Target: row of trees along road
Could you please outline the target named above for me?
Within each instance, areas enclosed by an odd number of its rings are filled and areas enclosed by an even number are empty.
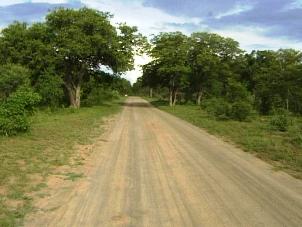
[[[157,91],[162,94],[165,89],[168,94],[170,106],[174,106],[178,100],[183,99],[187,102],[193,100],[199,105],[203,104],[218,115],[230,116],[236,112],[250,112],[253,108],[264,114],[268,114],[277,109],[284,109],[289,110],[295,113],[302,113],[302,52],[291,49],[281,49],[277,51],[268,50],[262,51],[253,51],[249,54],[240,49],[237,41],[214,34],[201,32],[194,33],[188,37],[180,32],[173,32],[171,33],[162,33],[156,36],[152,40],[152,47],[150,51],[150,55],[153,60],[147,64],[143,66],[143,75],[134,86],[136,91],[142,90],[147,87]]]
[[[81,96],[87,98],[90,91],[95,95],[100,94],[94,91],[103,85],[119,91],[130,90],[131,84],[117,75],[133,68],[134,55],[138,53],[145,42],[145,38],[140,35],[135,27],[131,27],[124,24],[112,25],[110,21],[112,15],[102,12],[86,8],[77,10],[71,9],[58,8],[47,15],[44,22],[28,25],[21,22],[15,22],[2,30],[0,36],[0,134],[8,135],[27,130],[28,124],[26,117],[29,113],[28,109],[32,109],[32,105],[56,106],[69,105],[75,108],[79,108],[81,104]],[[116,76],[112,79],[102,78],[109,72]],[[104,73],[101,69],[107,68]]]

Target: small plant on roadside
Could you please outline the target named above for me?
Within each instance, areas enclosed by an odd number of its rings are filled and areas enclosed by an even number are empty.
[[[40,100],[40,96],[36,93],[32,92],[31,90],[25,89],[21,89],[14,93],[3,102],[0,106],[0,135],[8,136],[17,134],[19,132],[24,132],[28,130],[30,126],[29,124],[28,117],[33,111],[34,106],[38,104]]]
[[[251,114],[252,112],[252,108],[251,104],[246,102],[240,101],[238,101],[232,105],[231,111],[231,115],[232,119],[242,121],[246,120]]]
[[[106,89],[100,86],[99,87],[95,86],[97,87],[93,87],[90,93],[88,94],[87,99],[83,100],[83,105],[88,106],[101,105],[105,103],[106,102],[118,99],[120,96],[118,92],[118,91],[113,90],[109,89]]]
[[[226,120],[230,118],[231,112],[231,105],[223,99],[219,98],[212,98],[207,100],[206,100],[203,105],[208,113],[212,115],[217,119],[222,120]]]
[[[287,111],[283,109],[279,109],[274,111],[274,114],[271,119],[269,123],[271,128],[274,130],[280,131],[283,132],[288,131],[289,126],[291,125],[291,121],[290,120],[288,111]]]

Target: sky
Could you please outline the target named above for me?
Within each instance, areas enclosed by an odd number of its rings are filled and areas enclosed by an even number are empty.
[[[302,49],[302,0],[0,0],[0,29],[15,21],[24,21],[30,23],[43,20],[48,11],[54,8],[63,6],[64,7],[79,8],[85,6],[103,11],[108,11],[115,15],[111,23],[125,22],[130,25],[137,26],[140,32],[149,37],[160,32],[181,31],[188,35],[193,32],[200,31],[214,32],[224,36],[233,38],[239,42],[242,49],[248,51],[255,50],[289,48]],[[136,69],[125,74],[124,77],[134,82],[141,73],[138,66],[145,63],[149,60],[147,57],[140,57],[136,56]]]

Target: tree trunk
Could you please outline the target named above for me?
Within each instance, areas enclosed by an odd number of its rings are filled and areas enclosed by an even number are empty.
[[[171,105],[175,106],[176,105],[177,97],[177,90],[175,90],[173,96],[173,104]]]
[[[289,111],[289,99],[287,97],[286,102],[286,110]]]
[[[67,86],[67,88],[69,96],[70,103],[70,107],[76,108],[80,108],[80,93],[81,89],[80,85],[75,86],[71,85],[72,86]]]
[[[153,99],[153,88],[150,88],[150,92],[149,90],[150,94],[149,93],[151,99],[152,97]]]
[[[201,104],[201,99],[203,95],[202,89],[201,91],[200,89],[197,94],[196,104],[199,105]]]
[[[288,112],[289,110],[289,88],[287,91],[286,105],[286,108]]]
[[[171,108],[173,105],[173,91],[170,87],[169,96],[169,104]]]

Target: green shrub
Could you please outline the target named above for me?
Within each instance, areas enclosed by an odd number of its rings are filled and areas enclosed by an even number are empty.
[[[301,147],[302,145],[302,126],[299,122],[295,121],[296,122],[292,123],[292,127],[289,127],[288,131],[290,140],[291,142],[292,143]]]
[[[0,135],[3,135],[8,136],[17,134],[19,132],[24,132],[28,130],[29,128],[29,123],[27,118],[25,114],[21,115],[12,115],[8,117],[2,114],[3,111],[0,110]]]
[[[291,123],[290,119],[289,118],[289,114],[286,110],[282,109],[279,109],[274,111],[274,115],[272,117],[269,123],[270,123],[270,127],[275,130],[277,130],[283,132],[287,131]]]
[[[104,103],[105,102],[113,100],[118,98],[119,97],[119,93],[116,91],[112,91],[111,89],[107,89],[100,87],[94,87],[88,95],[86,99],[84,100],[83,101],[83,105],[90,106],[96,105],[100,105]]]
[[[245,120],[251,115],[252,111],[252,107],[250,103],[242,101],[238,101],[233,104],[231,110],[231,118],[235,120],[243,121]]]
[[[32,113],[35,106],[41,101],[41,97],[30,89],[21,89],[14,93],[3,103],[3,107],[7,110],[7,114],[10,115],[17,115],[25,113]]]
[[[58,107],[64,96],[63,86],[63,82],[62,78],[54,73],[50,72],[45,72],[44,74],[40,76],[37,82],[36,88],[37,92],[41,95],[42,98],[41,103],[44,105],[50,106],[52,108]]]
[[[231,105],[223,99],[219,98],[212,98],[204,101],[203,105],[208,113],[214,116],[216,119],[223,120],[229,119],[231,114]]]
[[[40,100],[40,96],[36,93],[35,93],[30,90],[19,90],[14,93],[5,101],[0,105],[0,134],[8,136],[17,134],[19,132],[24,132],[28,130],[30,125],[29,126],[28,115],[32,113],[34,106],[38,104]]]

